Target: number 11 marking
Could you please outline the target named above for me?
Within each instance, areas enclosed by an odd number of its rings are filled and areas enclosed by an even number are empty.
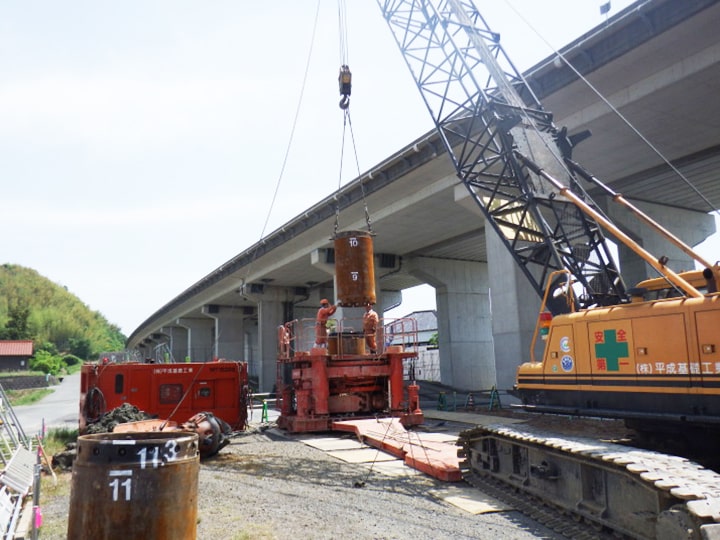
[[[117,502],[121,494],[121,488],[124,488],[124,501],[131,501],[132,487],[132,471],[119,470],[109,471],[109,477],[116,477],[116,478],[107,484],[112,488],[112,498],[113,502]],[[123,482],[119,477],[126,477],[127,477]]]

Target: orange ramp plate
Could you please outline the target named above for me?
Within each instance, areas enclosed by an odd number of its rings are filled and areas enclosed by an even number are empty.
[[[455,482],[462,480],[457,453],[458,449],[455,438],[438,434],[409,431],[404,428],[398,418],[384,418],[380,419],[348,420],[332,422],[333,430],[352,432],[364,443],[389,453],[403,460],[405,464],[442,481]]]

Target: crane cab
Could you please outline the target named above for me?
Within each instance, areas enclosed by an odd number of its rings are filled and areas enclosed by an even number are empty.
[[[629,414],[637,417],[706,423],[720,422],[720,295],[708,291],[713,285],[700,270],[681,273],[683,278],[705,294],[699,298],[682,297],[663,277],[643,281],[633,290],[640,300],[613,306],[592,308],[553,317],[549,325],[542,361],[523,363],[518,369],[514,394],[521,398],[526,407],[540,411],[627,418]]]

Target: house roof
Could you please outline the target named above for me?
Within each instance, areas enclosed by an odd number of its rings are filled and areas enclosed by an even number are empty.
[[[425,310],[423,311],[415,311],[400,318],[403,319],[413,319],[416,321],[418,333],[428,332],[431,334],[438,330],[437,318],[437,314],[435,310]],[[390,331],[393,329],[393,322],[385,325],[387,330]]]
[[[415,311],[403,317],[403,318],[416,319],[418,332],[429,331],[437,331],[438,327],[437,322],[437,315],[435,310],[425,310],[421,311]]]
[[[0,357],[5,356],[32,356],[33,352],[33,340],[0,340]]]

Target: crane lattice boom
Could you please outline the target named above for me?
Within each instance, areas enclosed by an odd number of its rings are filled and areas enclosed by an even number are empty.
[[[504,52],[498,35],[491,30],[471,1],[453,0],[377,0],[419,89],[458,175],[539,295],[543,296],[549,274],[557,270],[568,270],[574,283],[582,287],[578,306],[610,305],[625,301],[625,288],[599,225],[572,203],[561,197],[556,189],[518,159],[517,152],[556,178],[565,179],[570,188],[589,204],[597,208],[563,161],[571,157],[573,138],[554,126],[551,113],[544,111],[532,90]],[[559,305],[550,307],[554,312],[567,309]]]

